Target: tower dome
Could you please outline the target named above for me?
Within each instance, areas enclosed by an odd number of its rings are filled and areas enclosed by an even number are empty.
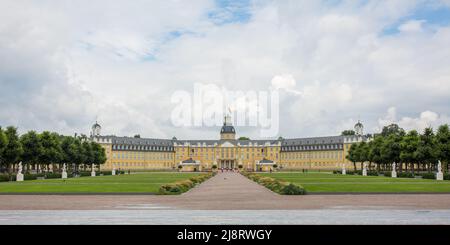
[[[363,131],[364,127],[362,123],[358,120],[359,121],[355,124],[354,128],[355,134],[360,136],[363,135]]]
[[[231,122],[231,117],[228,115],[224,117],[224,123],[221,129],[220,134],[220,138],[223,140],[229,139],[230,140],[234,140],[235,138],[235,129]]]
[[[92,127],[92,136],[99,136],[101,132],[101,127],[98,123],[97,120],[94,125]]]

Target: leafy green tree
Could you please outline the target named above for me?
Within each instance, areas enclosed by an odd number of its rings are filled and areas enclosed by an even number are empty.
[[[75,164],[74,160],[76,157],[77,153],[75,148],[74,147],[74,138],[70,136],[61,136],[60,138],[61,144],[61,148],[62,152],[61,157],[61,163],[66,163],[70,169],[74,163]],[[73,171],[77,171],[76,170],[72,168]]]
[[[71,145],[70,144],[71,151],[73,154],[71,161],[74,163],[76,168],[76,172],[78,172],[79,167],[84,163],[86,162],[86,158],[84,153],[85,153],[83,148],[81,142],[80,138],[76,137],[75,137]]]
[[[243,137],[239,137],[238,140],[250,140],[250,138],[248,137],[241,136]]]
[[[3,151],[3,158],[4,164],[5,164],[9,174],[11,174],[12,170],[11,166],[12,166],[18,162],[23,152],[22,144],[21,144],[17,130],[17,128],[10,126],[9,127],[8,126],[4,132],[4,133],[7,139],[7,144]]]
[[[436,134],[437,152],[438,157],[443,163],[443,170],[444,172],[448,172],[448,168],[450,161],[450,133],[449,126],[450,125],[446,124],[445,125],[441,125],[438,129]]]
[[[428,173],[429,172],[431,172],[431,165],[436,165],[438,159],[437,158],[438,153],[436,145],[436,139],[434,134],[432,128],[426,128],[423,133],[420,137],[420,143],[418,148],[416,152],[417,160],[418,162],[422,164],[422,166],[427,166]]]
[[[99,171],[100,170],[100,166],[106,162],[107,158],[105,150],[101,145],[95,142],[91,142],[91,146],[93,154],[93,163],[97,166],[99,167]]]
[[[93,164],[95,160],[94,157],[94,153],[91,145],[90,142],[86,141],[83,141],[81,147],[82,145],[82,149],[81,155],[82,153],[83,162],[84,166],[89,165],[92,169],[92,164]]]
[[[4,150],[6,147],[8,143],[7,138],[3,131],[1,127],[0,128],[0,171],[3,167],[4,163],[3,154]]]
[[[373,162],[377,164],[377,171],[380,171],[380,166],[383,160],[381,153],[381,149],[384,143],[384,137],[380,135],[376,136],[375,136],[374,140],[373,140],[369,142],[369,153],[368,155],[369,161]]]
[[[58,134],[49,132],[48,131],[44,131],[38,136],[40,136],[40,140],[43,148],[42,154],[40,156],[39,162],[40,164],[44,164],[46,165],[46,169],[49,170],[49,166],[54,164],[56,163],[60,163],[62,158],[62,152],[60,138]]]
[[[369,147],[368,143],[363,141],[359,143],[357,154],[359,159],[358,159],[361,163],[361,169],[363,169],[363,163],[369,161],[370,161],[369,154]]]
[[[33,166],[33,168],[37,170],[36,166],[39,162],[40,159],[43,152],[43,148],[40,139],[39,135],[34,131],[29,131],[25,134],[24,134],[20,137],[20,141],[22,145],[23,149],[22,160],[23,161],[25,165],[30,166],[29,165]],[[28,166],[27,168],[27,172],[29,170]]]
[[[355,135],[356,134],[354,130],[345,130],[341,132],[341,135],[344,136],[348,136]]]
[[[411,169],[414,174],[414,164],[417,163],[417,157],[416,153],[420,143],[420,137],[417,131],[416,130],[412,130],[407,133],[401,140],[400,145],[400,160],[408,166],[408,163],[411,167]]]
[[[386,137],[393,134],[395,135],[404,136],[405,134],[405,133],[404,129],[400,128],[397,124],[390,124],[392,125],[384,126],[381,133],[382,136]]]
[[[400,135],[394,134],[390,134],[390,135],[386,137],[382,144],[380,153],[381,153],[382,162],[386,165],[390,165],[394,162],[399,163],[400,161],[400,153],[401,149],[400,144],[402,138]]]
[[[346,156],[346,159],[353,163],[354,169],[355,172],[357,170],[356,166],[356,162],[360,161],[359,160],[358,149],[359,144],[355,143],[351,145]]]

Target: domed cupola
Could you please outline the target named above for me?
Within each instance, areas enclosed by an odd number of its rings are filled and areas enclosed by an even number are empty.
[[[97,120],[94,125],[92,127],[92,133],[91,131],[92,136],[99,136],[101,132],[101,127],[97,122]]]
[[[222,127],[220,132],[220,136],[221,140],[234,140],[235,138],[235,129],[231,122],[231,117],[228,115],[224,117],[224,123]]]
[[[361,136],[363,135],[363,131],[364,127],[362,123],[358,120],[359,121],[355,124],[354,129],[356,135]]]

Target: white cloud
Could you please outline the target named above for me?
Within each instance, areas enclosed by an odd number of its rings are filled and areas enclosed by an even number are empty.
[[[416,130],[419,132],[423,132],[424,128],[431,127],[437,128],[438,126],[449,122],[449,118],[445,115],[441,115],[435,112],[427,110],[420,113],[419,117],[410,117],[404,116],[398,119],[397,111],[395,107],[390,107],[387,111],[386,115],[382,118],[378,119],[378,126],[375,130],[380,132],[383,127],[394,123],[398,125],[408,131],[411,130]]]
[[[418,32],[422,31],[422,24],[426,22],[425,20],[411,20],[399,26],[399,31],[406,33],[411,33]]]
[[[249,9],[251,17],[248,21],[217,25],[208,17],[208,13],[217,9],[213,1],[138,1],[131,3],[120,1],[64,1],[35,3],[9,0],[1,2],[0,19],[0,125],[15,124],[24,129],[53,129],[66,133],[87,132],[97,114],[106,134],[138,134],[150,137],[162,137],[175,135],[179,138],[218,137],[214,128],[200,129],[175,128],[170,124],[171,94],[178,89],[192,91],[194,82],[214,83],[232,90],[257,90],[279,89],[281,102],[281,134],[286,137],[336,134],[352,125],[351,121],[359,116],[370,130],[378,128],[380,115],[385,115],[385,109],[392,105],[403,115],[413,115],[430,110],[440,116],[434,122],[432,112],[415,118],[382,118],[383,123],[394,119],[408,127],[420,127],[425,123],[449,122],[445,115],[449,115],[448,99],[450,94],[450,48],[450,27],[444,26],[436,27],[435,32],[420,32],[422,22],[415,20],[407,22],[399,28],[402,32],[389,36],[383,35],[383,30],[409,15],[422,1],[368,1],[364,5],[347,0],[332,6],[309,0],[287,1],[266,1],[255,3]],[[256,138],[255,129],[238,129],[240,134]]]

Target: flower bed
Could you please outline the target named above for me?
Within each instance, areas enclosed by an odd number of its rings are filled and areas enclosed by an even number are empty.
[[[306,191],[302,186],[298,185],[288,182],[282,181],[269,177],[262,176],[257,174],[242,172],[243,175],[259,184],[260,184],[273,191],[279,194],[286,195],[302,195],[306,194]]]
[[[214,173],[209,173],[205,174],[201,174],[197,176],[192,177],[186,180],[178,181],[173,183],[162,185],[159,190],[159,194],[166,195],[175,195],[183,193],[212,177],[216,174]]]

